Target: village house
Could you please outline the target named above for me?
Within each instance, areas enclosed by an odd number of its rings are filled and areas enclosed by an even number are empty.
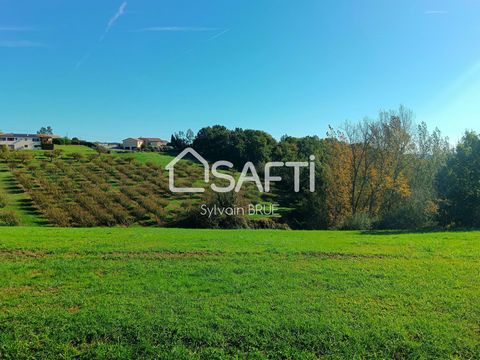
[[[147,147],[159,149],[167,145],[168,142],[159,138],[150,138],[140,137],[138,138],[129,138],[125,139],[122,141],[122,145],[123,149],[128,150],[139,150],[142,148]]]
[[[5,147],[11,150],[35,150],[37,149],[52,150],[54,146],[53,143],[53,138],[58,137],[54,135],[32,134],[24,134],[6,133],[2,133],[0,136],[0,147]]]

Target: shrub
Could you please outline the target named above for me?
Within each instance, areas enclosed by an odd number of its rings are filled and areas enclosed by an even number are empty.
[[[225,211],[221,214],[218,212],[209,217],[202,209],[202,206],[197,207],[193,207],[186,212],[178,221],[177,225],[194,228],[210,228],[235,229],[248,228],[249,225],[245,215],[239,208],[244,208],[244,200],[241,195],[234,192],[228,193],[211,193],[207,196],[207,200],[205,204],[207,208],[211,209],[215,208],[220,209],[235,209],[234,213],[228,213]]]
[[[1,212],[0,210],[0,226],[18,226],[20,223],[19,219],[15,212],[13,211],[6,210],[2,210]]]
[[[96,225],[97,225],[95,218],[92,215],[77,204],[73,206],[68,207],[69,213],[76,226],[83,227],[92,227]]]
[[[133,223],[133,219],[129,216],[128,212],[122,207],[117,205],[118,206],[113,206],[108,210],[115,219],[118,225],[128,226],[132,224]]]
[[[20,163],[24,165],[29,163],[33,160],[33,156],[31,153],[27,152],[19,152],[16,156]]]
[[[49,220],[49,221],[52,225],[60,227],[68,227],[70,224],[70,220],[67,213],[61,209],[56,207],[50,207],[44,210],[45,217]]]
[[[284,223],[280,223],[280,222],[273,218],[259,218],[261,219],[257,219],[249,220],[249,227],[253,229],[275,229],[286,230],[290,229],[288,225]]]
[[[75,162],[79,162],[84,159],[84,155],[80,153],[72,153],[71,156],[72,160],[77,161]]]
[[[5,194],[1,193],[0,194],[0,208],[4,208],[7,204],[8,202],[7,196]]]
[[[347,230],[369,230],[372,228],[373,222],[371,218],[368,214],[364,213],[356,213],[356,214],[349,216],[345,221],[343,225],[342,229]]]

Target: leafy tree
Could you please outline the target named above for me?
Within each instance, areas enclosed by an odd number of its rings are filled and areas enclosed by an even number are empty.
[[[74,161],[78,162],[84,159],[84,155],[80,153],[73,153],[72,152],[71,157]]]
[[[414,141],[414,150],[405,156],[406,161],[408,164],[405,171],[405,176],[409,185],[411,196],[400,200],[392,211],[384,215],[379,225],[384,228],[423,228],[436,226],[438,213],[438,194],[435,187],[435,179],[440,170],[446,163],[446,161],[451,153],[450,145],[447,138],[442,137],[441,132],[437,129],[430,133],[424,122],[417,126],[413,135]]]
[[[63,152],[64,151],[60,149],[56,149],[51,151],[46,151],[44,152],[44,156],[50,160],[52,162],[53,160],[58,158],[62,156]]]
[[[476,227],[480,226],[480,137],[474,132],[467,132],[457,146],[454,154],[449,157],[446,164],[439,173],[436,179],[436,188],[439,194],[439,219],[443,225],[450,225],[464,227]]]
[[[0,159],[4,161],[4,162],[8,162],[9,157],[10,159],[11,153],[7,147],[5,146],[0,146]]]
[[[413,147],[411,128],[413,113],[401,106],[398,111],[381,112],[377,120],[366,119],[358,123],[347,123],[342,132],[333,133],[333,139],[348,145],[350,154],[346,157],[349,161],[347,168],[351,188],[349,192],[350,204],[350,215],[355,216],[357,212],[368,214],[372,218],[382,216],[391,211],[398,201],[410,195],[410,189],[405,174],[406,164],[406,154],[412,151]]]
[[[212,161],[223,160],[229,160],[232,153],[231,138],[231,131],[224,126],[217,125],[200,129],[193,143],[193,147],[203,156]]]
[[[321,229],[330,227],[328,216],[326,197],[327,193],[326,188],[326,149],[325,142],[316,136],[309,136],[298,138],[287,136],[283,136],[273,151],[273,157],[275,161],[280,161],[284,162],[293,161],[309,162],[312,154],[315,158],[315,192],[310,192],[310,179],[309,168],[302,168],[300,176],[300,187],[299,192],[294,192],[294,173],[292,168],[286,167],[276,169],[274,176],[281,176],[282,181],[276,184],[275,192],[279,197],[278,201],[284,206],[294,209],[286,215],[288,222],[292,228]]]
[[[37,134],[46,135],[53,135],[53,130],[51,126],[46,126],[48,127],[41,127],[37,132]]]
[[[275,139],[269,134],[263,131],[238,128],[232,131],[223,126],[215,125],[215,126],[203,128],[199,131],[192,145],[198,152],[211,161],[223,160],[227,160],[232,162],[238,170],[241,170],[246,162],[253,162],[256,166],[272,159],[272,153],[276,143]]]
[[[61,138],[57,138],[53,139],[53,143],[56,145],[70,145],[72,144],[72,140],[71,140],[67,137],[63,137]]]
[[[183,131],[179,131],[179,132],[172,135],[171,139],[169,144],[175,149],[180,151],[186,148],[191,146],[195,138],[195,136],[194,132],[190,129],[189,128],[185,134]]]
[[[20,162],[23,165],[25,165],[29,163],[33,160],[33,155],[29,152],[22,151],[17,154],[16,157]]]

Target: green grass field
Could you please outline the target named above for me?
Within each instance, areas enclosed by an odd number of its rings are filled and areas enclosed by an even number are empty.
[[[141,163],[146,163],[150,162],[163,167],[167,165],[170,161],[174,159],[174,156],[162,153],[150,152],[128,152],[120,151],[122,152],[112,151],[110,155],[121,157],[132,157]],[[83,145],[55,145],[55,149],[63,151],[62,157],[67,158],[73,153],[77,153],[81,154],[85,156],[93,154],[97,154],[95,150]],[[42,150],[34,150],[29,152],[31,152],[37,156],[41,156],[46,151]]]
[[[171,161],[175,158],[172,156],[167,154],[152,152],[112,152],[112,155],[120,157],[132,157],[141,163],[152,163],[164,167]]]
[[[83,155],[94,154],[96,153],[96,151],[86,146],[80,145],[55,145],[55,149],[62,150],[65,155],[69,155],[73,153],[79,153]]]
[[[176,229],[133,228],[71,229],[22,227],[24,228],[0,228],[0,359],[43,358],[162,358],[171,359],[194,358],[370,358],[460,358],[471,359],[480,357],[480,233],[440,233],[416,234],[337,232],[180,230]]]

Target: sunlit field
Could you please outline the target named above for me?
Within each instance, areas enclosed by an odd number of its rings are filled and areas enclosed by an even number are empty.
[[[150,228],[72,229],[19,227],[0,229],[0,358],[113,358],[152,357],[176,359],[187,358],[395,358],[476,358],[480,353],[480,267],[480,234],[476,232],[408,234],[399,233],[187,230]]]

